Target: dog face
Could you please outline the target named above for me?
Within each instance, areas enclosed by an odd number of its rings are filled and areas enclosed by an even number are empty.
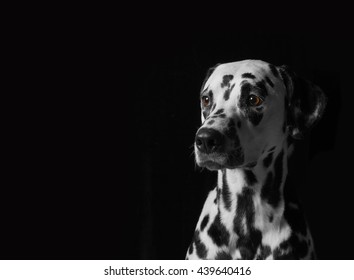
[[[204,82],[200,96],[202,116],[202,125],[197,132],[195,140],[195,152],[197,164],[210,170],[254,166],[260,158],[263,151],[280,146],[289,135],[294,137],[302,135],[302,131],[310,127],[322,114],[325,104],[325,100],[321,91],[313,85],[301,88],[302,91],[307,90],[307,94],[296,94],[294,81],[296,76],[284,67],[276,67],[268,63],[257,60],[246,60],[244,61],[236,62],[219,65],[212,69]]]

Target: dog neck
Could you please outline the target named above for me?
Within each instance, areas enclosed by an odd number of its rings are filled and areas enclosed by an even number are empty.
[[[217,197],[218,211],[223,221],[238,235],[251,232],[253,228],[263,233],[272,229],[276,230],[280,230],[283,222],[284,206],[284,195],[283,191],[288,171],[288,163],[287,159],[290,150],[286,140],[283,145],[271,148],[263,152],[262,156],[254,167],[250,168],[222,169],[218,171],[218,188]]]

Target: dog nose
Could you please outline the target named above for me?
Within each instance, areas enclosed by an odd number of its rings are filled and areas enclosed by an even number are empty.
[[[196,145],[198,149],[202,152],[206,153],[210,153],[218,151],[222,147],[223,143],[223,136],[221,133],[214,129],[206,128],[202,128],[197,132],[195,140]]]

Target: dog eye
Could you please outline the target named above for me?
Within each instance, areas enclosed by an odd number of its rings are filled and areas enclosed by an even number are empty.
[[[203,107],[208,107],[210,104],[210,98],[207,96],[203,96],[202,99],[202,103]]]
[[[260,106],[263,102],[263,100],[259,97],[255,95],[251,94],[248,98],[247,102],[249,106],[255,107]]]

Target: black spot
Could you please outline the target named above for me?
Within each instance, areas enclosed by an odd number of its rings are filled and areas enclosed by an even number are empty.
[[[251,123],[255,126],[257,126],[259,124],[263,117],[263,113],[259,113],[254,111],[250,111],[248,114],[248,117]]]
[[[271,249],[270,246],[266,245],[264,247],[263,244],[260,248],[260,254],[257,258],[257,259],[261,260],[265,260],[271,253]]]
[[[282,150],[278,155],[275,161],[274,166],[274,180],[273,177],[273,173],[271,172],[268,173],[265,183],[261,191],[261,198],[265,200],[272,206],[276,208],[278,205],[280,201],[280,195],[280,190],[283,174],[283,156],[284,152]]]
[[[245,170],[245,178],[247,186],[251,186],[255,184],[256,182],[257,184],[257,180],[254,173],[250,170]]]
[[[226,245],[226,247],[229,243],[230,234],[229,233],[226,228],[222,223],[220,217],[220,213],[218,213],[214,220],[214,221],[209,228],[208,233],[207,231],[208,234],[216,245],[219,246]]]
[[[224,109],[220,109],[216,111],[215,114],[220,114],[224,112]]]
[[[296,234],[293,231],[289,239],[284,241],[274,250],[273,255],[274,259],[299,259],[303,258],[307,255],[308,249],[309,249],[305,240],[304,241],[300,241]]]
[[[208,223],[209,221],[209,215],[206,215],[203,219],[201,223],[201,230],[202,232]]]
[[[274,76],[277,77],[279,76],[278,70],[277,69],[274,65],[270,64],[269,63],[269,67]]]
[[[294,256],[293,247],[291,247],[295,244],[291,244],[291,239],[287,239],[278,245],[279,246],[275,248],[273,252],[273,259],[277,260],[280,259],[295,259],[296,257]]]
[[[191,255],[192,254],[194,249],[193,242],[192,242],[189,247],[188,254]]]
[[[239,237],[236,243],[236,248],[240,250],[240,252],[242,259],[254,259],[258,248],[260,246],[262,238],[262,234],[259,230],[254,228],[255,210],[253,200],[254,191],[250,188],[245,187],[242,192],[242,193],[237,195],[237,202],[236,215],[234,219],[234,230]],[[243,221],[245,218],[245,226]]]
[[[273,214],[272,213],[269,217],[269,222],[272,223],[274,218]]]
[[[283,250],[288,250],[292,247],[289,246],[291,245],[289,241],[289,239],[285,240],[281,243],[279,244],[279,248]]]
[[[225,118],[226,117],[226,113],[225,115],[224,113],[219,115],[216,117]]]
[[[214,204],[217,204],[217,198],[214,199]]]
[[[252,85],[249,83],[240,83],[242,84],[241,87],[241,94],[240,99],[246,99],[250,93],[252,89]]]
[[[214,120],[209,120],[207,124],[210,125],[211,125],[216,121]]]
[[[251,249],[248,247],[250,243],[249,242],[249,240],[247,240],[248,242],[243,242],[247,239],[239,239],[237,242],[237,247],[239,250],[241,255],[241,259],[248,260],[252,260],[254,257],[254,255]]]
[[[234,167],[242,165],[244,162],[244,153],[242,149],[239,145],[239,139],[238,137],[234,140],[234,144],[235,148],[232,152],[228,153],[228,158],[226,164],[232,167]]]
[[[223,87],[228,86],[229,88],[230,82],[233,78],[233,75],[224,75],[223,78],[223,82],[222,80],[221,87]]]
[[[236,137],[236,132],[235,121],[232,119],[230,119],[227,125],[227,127],[224,133],[229,139],[234,140]]]
[[[229,99],[231,91],[232,91],[235,85],[234,83],[231,87],[228,87],[224,93],[224,100],[227,101]]]
[[[208,93],[210,99],[213,101],[214,97],[213,99],[213,93],[211,89]]]
[[[227,181],[226,175],[226,171],[224,169],[222,172],[222,196],[224,203],[226,209],[230,211],[231,207],[231,195]]]
[[[204,259],[206,258],[208,250],[207,249],[205,245],[200,239],[199,235],[199,231],[196,231],[194,237],[194,243],[196,248],[196,252],[199,258]]]
[[[231,255],[226,252],[222,251],[223,252],[218,252],[216,256],[215,257],[216,260],[230,260],[232,259]]]
[[[264,80],[262,80],[257,82],[256,81],[256,86],[260,89],[261,89],[260,95],[261,93],[262,97],[266,97],[268,94],[265,84]]]
[[[217,188],[217,200],[220,201],[220,195],[221,191],[220,188]]]
[[[208,113],[205,111],[202,112],[204,119],[206,118]]]
[[[238,121],[237,124],[237,126],[240,130],[241,126],[241,121]]]
[[[251,73],[244,73],[240,76],[243,78],[255,79],[256,77]]]
[[[273,173],[270,171],[269,171],[266,178],[265,182],[261,190],[261,198],[265,200],[268,200],[272,193],[273,179]]]
[[[264,167],[268,168],[270,165],[273,159],[273,152],[271,152],[264,158],[263,163]]]
[[[236,249],[237,247],[240,251],[240,252],[242,259],[246,259],[249,260],[254,259],[257,251],[261,243],[262,238],[262,234],[261,231],[253,228],[251,228],[249,235],[244,237],[239,237],[239,238],[236,243]]]
[[[274,83],[271,81],[269,77],[267,77],[265,78],[267,83],[273,88],[274,87]]]

